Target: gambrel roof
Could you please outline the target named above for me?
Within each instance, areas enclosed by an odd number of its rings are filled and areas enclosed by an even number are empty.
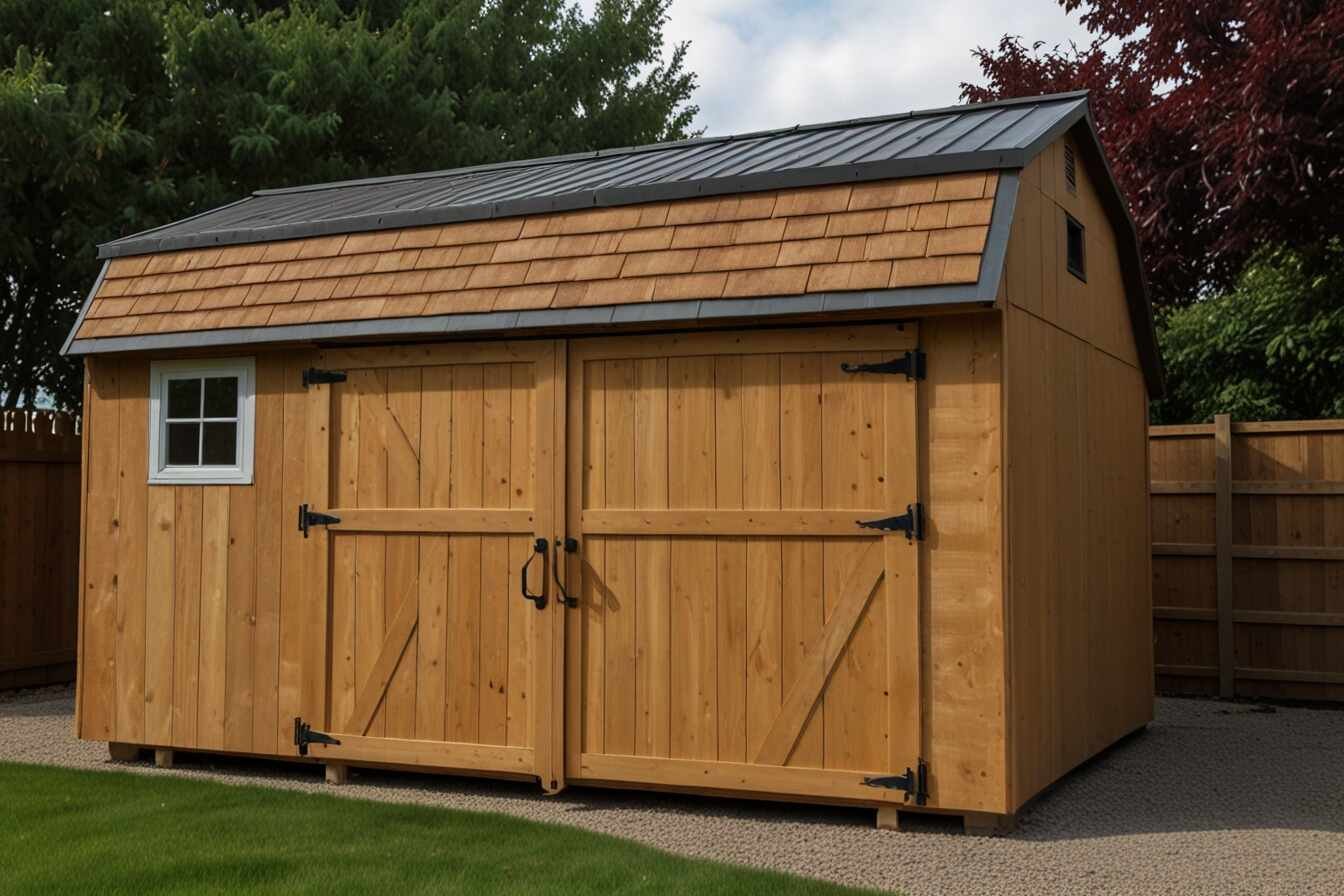
[[[656,321],[672,322],[994,301],[1016,194],[1016,173],[1054,140],[1075,127],[1091,136],[1078,142],[1105,185],[1123,255],[1135,337],[1152,387],[1161,379],[1134,231],[1096,140],[1084,93],[1073,93],[393,177],[260,191],[236,203],[102,245],[99,256],[108,260],[65,348],[74,354],[194,345],[445,334]]]

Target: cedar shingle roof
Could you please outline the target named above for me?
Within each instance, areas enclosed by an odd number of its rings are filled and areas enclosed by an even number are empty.
[[[112,259],[77,334],[78,340],[251,327],[279,327],[328,322],[772,296],[977,283],[999,176],[983,172],[770,192],[221,247],[189,249]]]

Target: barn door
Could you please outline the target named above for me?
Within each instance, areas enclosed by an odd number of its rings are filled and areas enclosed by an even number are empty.
[[[309,519],[311,537],[327,538],[327,689],[324,719],[303,721],[339,744],[303,736],[305,750],[320,758],[536,776],[550,790],[563,784],[557,754],[561,613],[547,575],[557,502],[557,390],[563,357],[552,342],[336,350],[319,353],[317,379],[330,379],[329,420],[330,498]]]
[[[570,578],[581,605],[568,616],[566,763],[569,778],[897,803],[916,797],[901,787],[906,769],[920,769],[918,546],[898,526],[917,497],[916,380],[902,371],[918,332],[910,325],[589,340],[570,344],[568,522],[580,545]],[[857,522],[890,519],[889,529],[862,527]]]

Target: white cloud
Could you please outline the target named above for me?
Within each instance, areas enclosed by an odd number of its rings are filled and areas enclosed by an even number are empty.
[[[1070,17],[1052,0],[1020,0],[1012,5],[992,0],[912,0],[903,3],[874,0],[674,0],[665,34],[670,44],[689,40],[688,66],[699,75],[697,126],[714,135],[957,104],[962,81],[979,81],[979,71],[970,53],[976,46],[994,46],[1005,32],[1050,43],[1085,42],[1089,38],[1075,16]]]

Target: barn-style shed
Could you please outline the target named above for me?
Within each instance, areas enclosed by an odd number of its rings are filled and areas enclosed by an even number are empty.
[[[1152,718],[1146,410],[1161,377],[1133,228],[1097,141],[1084,94],[1069,94],[382,179],[263,191],[234,204],[100,247],[106,262],[65,348],[86,359],[78,735],[125,746],[288,757],[327,763],[333,777],[358,764],[532,778],[549,792],[578,783],[873,805],[888,823],[897,809],[962,813],[973,828],[1000,822],[1074,766]]]

